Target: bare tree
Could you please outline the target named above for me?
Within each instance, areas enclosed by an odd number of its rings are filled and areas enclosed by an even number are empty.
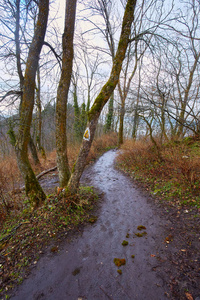
[[[32,119],[32,115],[34,103],[35,79],[40,54],[44,40],[47,25],[49,6],[49,0],[40,0],[38,6],[39,4],[39,9],[37,22],[32,42],[30,46],[27,60],[26,64],[26,68],[24,80],[24,84],[23,95],[20,112],[20,118],[18,134],[16,139],[15,150],[17,158],[17,162],[21,173],[25,182],[25,187],[26,193],[33,204],[38,205],[45,199],[45,195],[31,167],[28,157],[28,144],[30,137],[30,130]]]
[[[126,52],[128,45],[131,32],[131,28],[134,17],[134,13],[136,4],[136,0],[128,0],[126,6],[124,14],[122,26],[121,33],[118,46],[115,57],[113,61],[112,69],[108,80],[101,90],[99,94],[96,98],[93,105],[88,113],[88,122],[86,131],[84,137],[77,160],[75,165],[68,185],[68,189],[73,193],[76,192],[79,185],[80,178],[82,174],[86,164],[86,159],[88,155],[94,136],[98,119],[103,108],[109,99],[113,92],[118,82],[122,66],[123,61],[125,57]]]
[[[67,146],[66,123],[66,114],[68,95],[70,84],[72,72],[73,54],[73,43],[74,31],[76,8],[76,0],[66,0],[65,18],[65,22],[63,38],[63,49],[62,66],[61,75],[59,83],[57,92],[56,113],[56,143],[57,159],[57,163],[59,175],[59,183],[62,188],[67,185],[70,175],[70,171],[68,163],[67,152]]]

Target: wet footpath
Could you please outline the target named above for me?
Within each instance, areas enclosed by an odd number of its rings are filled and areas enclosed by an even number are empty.
[[[111,150],[103,155],[93,166],[88,168],[84,175],[85,179],[90,181],[93,186],[101,190],[104,194],[97,220],[94,224],[86,226],[82,234],[75,237],[71,242],[63,241],[61,249],[58,253],[47,253],[42,256],[28,278],[20,285],[11,299],[16,300],[37,300],[41,299],[56,300],[105,300],[109,299],[118,300],[159,300],[166,299],[169,292],[168,280],[162,263],[166,261],[165,254],[166,246],[164,242],[166,221],[160,217],[154,203],[147,198],[127,176],[114,168],[114,160],[117,155],[117,151]],[[129,242],[127,245],[122,245],[123,241]],[[114,262],[115,257],[121,260],[115,260],[116,264]],[[125,265],[117,266],[121,263]]]

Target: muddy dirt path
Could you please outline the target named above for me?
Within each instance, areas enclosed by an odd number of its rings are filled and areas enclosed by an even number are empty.
[[[83,299],[92,300],[105,300],[109,299],[118,300],[159,300],[166,299],[165,293],[169,293],[169,287],[166,282],[168,281],[162,263],[166,260],[165,256],[166,246],[164,243],[166,221],[162,218],[160,218],[156,207],[133,184],[126,176],[114,168],[114,160],[117,154],[115,151],[109,151],[102,156],[94,165],[86,170],[84,177],[104,193],[104,199],[98,214],[98,219],[95,224],[86,226],[81,236],[76,237],[70,242],[63,242],[61,250],[57,253],[47,253],[43,255],[29,277],[18,288],[15,294],[11,299],[18,300],[46,299],[51,300],[79,300]],[[119,268],[113,262],[114,258],[125,258],[127,263]],[[135,233],[142,233],[136,228],[141,225],[145,226],[147,234],[140,237],[136,236]],[[122,246],[123,239],[129,242],[127,246]],[[121,268],[122,275],[116,271]]]

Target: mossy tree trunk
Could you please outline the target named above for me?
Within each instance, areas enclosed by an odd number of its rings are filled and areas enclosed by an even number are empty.
[[[25,187],[26,193],[29,198],[33,204],[37,206],[45,199],[45,195],[31,167],[28,157],[28,145],[30,137],[30,130],[32,119],[32,115],[34,103],[35,79],[39,58],[43,43],[46,31],[48,17],[49,5],[49,0],[39,0],[39,9],[38,18],[32,42],[30,46],[27,60],[24,81],[23,91],[23,95],[20,112],[19,130],[18,133],[15,146],[15,150],[17,158],[17,161],[20,171],[25,182]]]
[[[131,31],[131,28],[134,17],[134,12],[136,4],[136,0],[128,0],[126,6],[124,14],[121,33],[117,51],[113,61],[113,64],[110,76],[107,82],[103,87],[95,100],[93,105],[88,113],[88,122],[87,126],[90,132],[89,137],[83,140],[77,160],[68,185],[68,188],[71,193],[76,193],[79,186],[80,179],[86,164],[86,160],[89,153],[90,149],[94,136],[98,119],[103,108],[111,96],[118,82],[122,66],[123,61],[125,57]]]
[[[125,101],[121,101],[120,115],[119,118],[119,125],[118,140],[118,147],[119,147],[123,144],[124,128],[124,124],[125,108]]]
[[[36,145],[38,150],[41,154],[44,159],[46,159],[46,156],[44,148],[43,148],[41,140],[42,140],[42,113],[41,96],[41,90],[40,73],[40,68],[38,64],[37,73],[37,78],[36,95],[36,108],[37,106],[36,115]]]
[[[57,164],[59,175],[59,183],[60,187],[65,187],[67,184],[70,177],[70,172],[67,155],[67,142],[66,127],[67,107],[68,93],[70,85],[71,77],[72,73],[73,55],[73,42],[75,21],[76,7],[77,0],[66,0],[65,24],[64,28],[63,41],[63,47],[62,68],[61,75],[57,92],[56,113],[56,142],[57,160]]]
[[[21,98],[19,110],[20,113],[22,102],[23,96],[24,82],[24,78],[21,63],[21,56],[20,37],[20,0],[17,0],[15,4],[16,5],[15,22],[15,39],[16,55],[17,71],[19,79],[20,86]],[[30,137],[29,144],[30,151],[35,164],[40,164],[40,163],[35,145],[33,140],[32,137]]]
[[[37,153],[37,150],[32,137],[30,136],[29,142],[29,146],[33,160],[34,160],[34,164],[36,165],[40,165],[40,161]]]

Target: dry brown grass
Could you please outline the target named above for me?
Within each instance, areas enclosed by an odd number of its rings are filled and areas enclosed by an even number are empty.
[[[15,157],[13,154],[12,156],[8,157],[4,157],[0,162],[0,226],[4,221],[11,208],[14,209],[18,206],[16,197],[12,197],[12,191],[19,185],[20,177],[20,173],[19,173]]]
[[[117,143],[117,134],[115,133],[109,133],[111,134],[106,134],[98,138],[94,139],[90,152],[88,158],[88,162],[95,160],[98,156],[99,156],[105,151],[116,147]]]
[[[14,151],[11,156],[4,156],[0,161],[0,218],[2,223],[10,209],[18,211],[22,210],[24,199],[22,196],[15,193],[23,185],[23,181],[18,168]],[[117,138],[116,134],[109,134],[94,140],[88,159],[88,163],[96,158],[106,150],[113,147],[116,147],[117,142]],[[39,153],[40,165],[34,165],[32,158],[30,156],[30,161],[36,175],[45,170],[47,170],[55,166],[56,166],[56,151],[52,151],[51,153],[47,153],[45,160]],[[70,168],[72,168],[76,160],[77,156],[79,152],[80,144],[68,144],[68,157]]]
[[[163,145],[159,145],[160,153],[158,154],[157,150],[150,142],[145,140],[135,141],[126,141],[122,148],[124,150],[118,158],[118,162],[119,166],[134,177],[150,185],[153,192],[167,196],[169,198],[178,197],[184,203],[192,201],[194,205],[200,206],[200,150],[200,141],[193,140],[191,137],[180,142],[173,142]]]
[[[14,189],[19,181],[20,179],[20,174],[18,170],[17,162],[16,161],[15,155],[13,152],[11,156],[4,156],[2,160],[1,158],[0,165],[0,171],[4,179],[4,183],[3,185],[6,190]]]
[[[37,166],[35,166],[32,159],[30,158],[31,163],[36,174],[38,174],[43,171],[51,168],[55,166],[56,166],[56,150],[53,151],[48,153],[47,152],[46,159],[44,159],[40,154],[39,157],[41,165]],[[74,164],[79,151],[80,145],[76,143],[77,144],[70,144],[68,145],[68,149],[67,151],[70,168],[72,168],[73,164]]]

